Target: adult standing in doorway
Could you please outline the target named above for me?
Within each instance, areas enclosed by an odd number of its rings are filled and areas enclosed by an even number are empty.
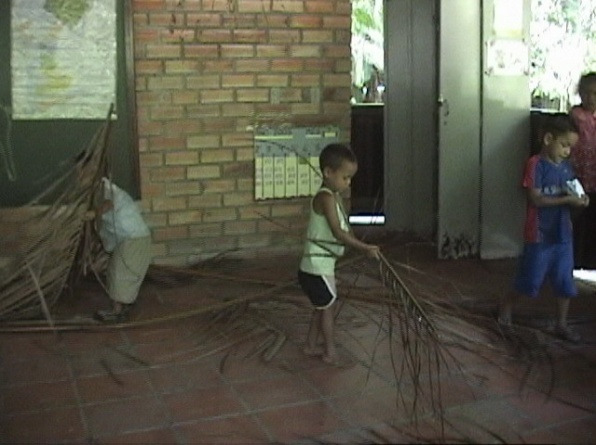
[[[570,113],[577,128],[579,137],[578,141],[571,150],[571,157],[578,177],[590,199],[590,206],[578,213],[574,219],[574,237],[575,269],[596,269],[596,72],[590,72],[581,76],[578,86],[578,91],[581,101],[580,105],[573,106]]]

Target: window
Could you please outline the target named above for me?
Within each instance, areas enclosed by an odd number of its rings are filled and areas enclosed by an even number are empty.
[[[352,58],[352,103],[383,103],[385,85],[384,78],[384,42],[383,19],[383,0],[352,0],[352,38],[351,42]]]

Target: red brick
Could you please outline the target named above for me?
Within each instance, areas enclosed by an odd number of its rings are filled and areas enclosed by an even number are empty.
[[[204,210],[203,221],[208,222],[215,222],[232,221],[237,220],[238,216],[235,208],[222,208],[220,209],[208,209]]]
[[[194,134],[200,132],[203,128],[202,124],[199,120],[195,119],[189,119],[185,120],[181,119],[182,120],[168,121],[164,122],[162,125],[163,136],[167,137],[170,136],[177,136],[189,134]]]
[[[271,14],[263,15],[257,15],[257,27],[262,28],[268,28],[269,30],[282,29],[288,29],[290,26],[290,16],[285,14],[275,14]]]
[[[165,182],[177,180],[185,179],[185,167],[161,167],[159,168],[152,168],[150,171],[150,177],[151,181],[156,182]]]
[[[186,198],[182,197],[178,197],[174,198],[154,198],[151,200],[152,204],[152,210],[156,212],[186,209],[187,205]]]
[[[226,12],[230,11],[232,4],[229,0],[202,0],[202,9],[208,11],[213,11]]]
[[[149,58],[163,59],[170,58],[179,58],[181,55],[181,49],[180,45],[174,45],[176,44],[168,45],[160,45],[158,44],[154,45],[148,44],[146,48],[147,56]]]
[[[165,157],[165,161],[166,165],[197,165],[199,157],[197,151],[181,151],[179,152],[172,152],[166,153]]]
[[[271,70],[277,72],[299,72],[303,71],[305,65],[303,60],[299,59],[283,58],[279,58],[281,59],[276,59],[271,62]]]
[[[177,227],[171,227],[159,228],[153,229],[152,233],[152,237],[153,241],[157,242],[171,240],[180,239],[184,239],[188,237],[188,228],[184,226]]]
[[[187,178],[191,179],[221,178],[221,170],[219,165],[195,165],[187,168]]]
[[[233,90],[229,89],[219,89],[215,90],[209,90],[201,91],[200,96],[200,102],[204,104],[214,103],[233,102]]]
[[[304,8],[305,12],[314,13],[333,13],[334,11],[335,1],[331,0],[308,0],[304,2]]]
[[[165,4],[164,0],[133,0],[133,9],[135,12],[144,11],[150,11],[161,10],[165,8]]]
[[[276,0],[271,2],[273,11],[290,12],[295,13],[304,12],[304,4],[303,0]]]
[[[262,13],[269,12],[271,9],[271,4],[274,3],[270,1],[256,0],[243,0],[238,3],[238,12],[245,13],[245,12]]]
[[[322,48],[318,45],[292,45],[290,48],[290,57],[321,57]]]
[[[217,43],[232,42],[232,31],[228,29],[210,29],[206,30],[202,30],[199,32],[197,32],[197,41],[207,43]]]
[[[183,48],[183,54],[185,58],[197,58],[201,59],[208,58],[214,58],[218,57],[219,53],[219,49],[218,45],[212,44],[185,44]]]
[[[234,61],[235,65],[234,71],[241,73],[259,73],[268,72],[270,67],[270,62],[266,59],[260,59],[244,60],[240,59]]]
[[[252,58],[255,54],[255,46],[248,44],[221,44],[221,57],[228,58]]]
[[[221,163],[233,161],[233,154],[234,154],[232,149],[211,149],[209,150],[202,150],[200,154],[201,162],[202,164],[211,163]]]
[[[203,210],[191,210],[189,211],[178,211],[168,213],[168,223],[170,226],[175,225],[186,225],[196,223],[202,221],[203,217]]]
[[[270,43],[295,43],[300,42],[301,38],[300,31],[296,30],[288,29],[283,29],[279,30],[275,29],[269,30],[269,35]]]
[[[337,28],[350,29],[351,25],[351,17],[347,15],[345,16],[336,16],[331,15],[323,17],[323,28]]]
[[[313,87],[320,86],[320,74],[293,74],[291,77],[291,85],[294,87]]]
[[[222,74],[222,87],[246,87],[255,86],[255,75],[251,73],[252,74]]]
[[[302,33],[302,43],[327,43],[333,41],[333,31],[329,30],[304,30]]]
[[[256,50],[256,56],[262,58],[274,58],[287,57],[289,53],[287,45],[257,45]]]
[[[202,181],[205,193],[229,193],[235,189],[235,181],[232,179],[215,179],[209,180]]]
[[[222,107],[222,116],[253,116],[255,112],[255,104],[251,103],[247,103],[243,104],[239,103],[233,103],[229,104],[224,104]]]
[[[193,195],[202,194],[204,189],[204,188],[199,181],[187,181],[181,182],[170,182],[166,184],[166,188],[165,193],[166,196],[174,196]]]
[[[172,60],[165,62],[165,72],[168,74],[189,73],[193,73],[197,72],[198,68],[198,61],[194,60]]]
[[[196,89],[217,88],[221,88],[221,82],[220,75],[216,74],[207,74],[209,75],[190,76],[186,77],[186,87],[192,90]]]
[[[172,104],[194,104],[198,103],[199,95],[198,91],[178,91],[172,93]]]
[[[174,13],[172,12],[162,13],[153,12],[149,14],[149,24],[153,26],[163,27],[166,26],[178,26],[184,24],[184,15],[180,13]]]
[[[230,221],[224,223],[224,234],[254,234],[257,230],[257,226],[256,221]]]
[[[222,23],[222,18],[220,14],[206,13],[187,13],[186,18],[186,22],[187,26],[193,26],[201,28],[219,28]]]
[[[269,89],[257,88],[253,88],[249,89],[242,89],[236,90],[236,98],[238,102],[269,102]]]
[[[174,150],[181,150],[186,148],[186,138],[179,136],[172,137],[153,137],[149,139],[149,148],[151,151]]]
[[[283,87],[288,86],[289,76],[284,74],[257,74],[257,86],[266,87]]]
[[[314,28],[319,29],[323,27],[323,17],[318,15],[310,14],[301,14],[303,15],[298,15],[290,17],[291,28]]]
[[[267,31],[260,29],[233,29],[233,41],[237,43],[261,43],[267,41]]]

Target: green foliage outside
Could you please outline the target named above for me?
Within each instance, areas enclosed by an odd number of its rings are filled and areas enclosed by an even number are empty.
[[[577,82],[582,74],[589,71],[596,71],[596,0],[531,0],[532,16],[530,30],[530,92],[534,106],[544,108],[553,108],[565,111],[579,101],[576,92]],[[362,87],[370,78],[374,66],[383,72],[383,12],[381,0],[352,0],[352,46],[353,66],[352,75],[354,96],[361,94]]]
[[[576,92],[578,80],[583,73],[596,70],[596,0],[532,0],[532,17],[530,29],[531,36],[530,47],[530,87],[534,106],[545,108],[553,108],[564,111],[579,101]]]

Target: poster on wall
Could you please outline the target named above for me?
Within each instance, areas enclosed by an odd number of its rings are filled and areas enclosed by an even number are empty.
[[[116,0],[11,0],[11,62],[13,119],[27,120],[86,119],[104,119],[111,103],[116,103]]]

